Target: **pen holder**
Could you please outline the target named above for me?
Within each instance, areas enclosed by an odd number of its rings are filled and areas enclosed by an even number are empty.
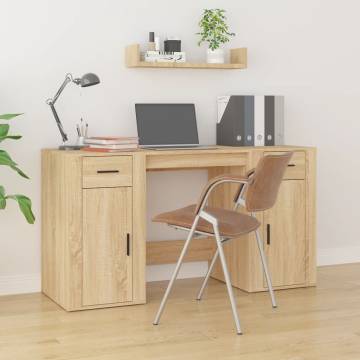
[[[85,137],[83,136],[78,136],[77,140],[76,145],[82,146],[84,145],[84,141]]]

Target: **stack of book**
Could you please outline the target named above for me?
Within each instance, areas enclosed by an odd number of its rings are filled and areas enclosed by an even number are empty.
[[[179,62],[181,63],[186,61],[186,56],[185,52],[171,52],[151,51],[146,51],[144,54],[144,61],[147,62]]]
[[[83,150],[87,151],[104,152],[117,152],[133,150],[138,148],[138,137],[89,137],[84,140],[84,145],[86,146]]]

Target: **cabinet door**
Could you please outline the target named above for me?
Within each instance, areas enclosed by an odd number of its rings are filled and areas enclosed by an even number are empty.
[[[274,286],[288,286],[305,283],[305,261],[306,247],[305,200],[306,196],[305,191],[305,180],[286,180],[282,182],[279,192],[277,202],[273,208],[264,212],[264,242],[271,275]],[[266,283],[264,279],[264,287]]]
[[[119,187],[117,188],[99,188],[83,190],[83,306],[132,301],[132,268],[131,245],[132,221],[132,187]]]

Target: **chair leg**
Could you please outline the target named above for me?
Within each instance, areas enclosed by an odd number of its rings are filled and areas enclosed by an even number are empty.
[[[262,263],[262,264],[266,279],[270,295],[273,308],[276,308],[277,306],[273,289],[270,274],[268,268],[266,259],[263,248],[263,243],[262,241],[258,230],[255,231],[257,243]]]
[[[196,228],[197,224],[199,220],[199,216],[198,215],[195,219],[191,229],[185,242],[184,246],[180,255],[174,271],[165,293],[163,297],[157,313],[155,318],[153,322],[154,325],[158,325],[160,321],[161,316],[166,304],[167,300],[172,288],[181,267],[184,258],[191,241]]]
[[[237,333],[239,335],[243,334],[242,333],[240,325],[240,321],[238,315],[235,298],[233,292],[233,290],[230,277],[226,263],[226,261],[221,241],[221,237],[220,236],[219,231],[216,225],[213,225],[219,254],[224,274],[226,284],[228,293],[230,300],[231,305],[234,319]]]
[[[217,249],[214,255],[210,264],[207,272],[200,289],[196,299],[199,300],[201,300],[203,293],[205,289],[210,276],[214,266],[219,254],[219,250]]]

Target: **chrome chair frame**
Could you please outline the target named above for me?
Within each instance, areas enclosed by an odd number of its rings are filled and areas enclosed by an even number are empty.
[[[207,284],[214,266],[219,256],[224,274],[225,281],[230,301],[237,334],[242,335],[241,327],[234,295],[222,243],[230,239],[221,236],[219,232],[218,220],[213,216],[204,210],[211,192],[219,185],[225,183],[238,183],[243,185],[238,197],[235,201],[234,211],[240,206],[245,206],[245,199],[243,198],[246,188],[251,177],[246,180],[232,179],[221,179],[210,186],[200,206],[197,214],[190,229],[186,228],[178,227],[189,232],[173,273],[161,302],[153,324],[158,326],[167,301],[182,264],[187,251],[192,239],[195,234],[201,234],[215,237],[217,248],[196,298],[197,300],[201,300],[202,296]],[[266,259],[263,248],[263,244],[258,228],[255,232],[259,252],[273,308],[277,307],[270,274],[268,268]],[[208,222],[213,226],[214,233],[206,233],[196,230],[200,217]],[[255,213],[251,213],[251,216],[255,217]]]

